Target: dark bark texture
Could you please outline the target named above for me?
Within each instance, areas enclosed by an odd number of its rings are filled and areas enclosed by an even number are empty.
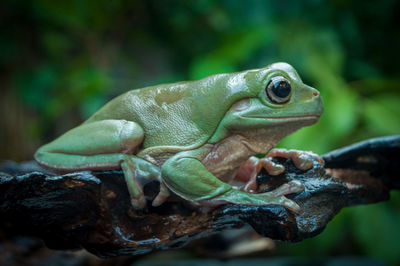
[[[270,176],[262,171],[258,177],[258,192],[268,191],[294,179],[300,181],[305,187],[305,191],[288,196],[301,206],[300,213],[294,213],[279,205],[253,206],[226,204],[213,209],[206,210],[174,197],[159,207],[150,207],[142,211],[136,211],[131,208],[129,196],[121,171],[93,171],[79,172],[62,175],[55,175],[45,171],[32,162],[21,164],[3,163],[0,168],[0,226],[9,233],[22,234],[42,238],[49,248],[65,250],[83,248],[100,257],[108,257],[143,254],[154,250],[179,248],[198,238],[205,237],[229,228],[237,228],[249,224],[261,235],[275,239],[295,242],[312,237],[322,232],[329,221],[344,207],[359,204],[369,204],[389,199],[390,190],[400,188],[400,179],[397,169],[400,162],[400,136],[373,139],[324,154],[325,166],[315,163],[313,168],[305,172],[297,169],[290,160],[276,158],[286,166],[286,171],[278,176]],[[145,186],[145,193],[149,201],[158,193],[158,183],[154,182]]]

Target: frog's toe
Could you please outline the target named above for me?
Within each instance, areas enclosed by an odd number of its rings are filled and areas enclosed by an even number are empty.
[[[160,191],[156,197],[153,201],[152,204],[153,207],[157,207],[164,203],[170,195],[170,193],[167,187],[162,183],[160,183]]]
[[[285,197],[285,195],[296,193],[303,191],[305,189],[303,185],[299,181],[295,180],[289,182],[282,185],[273,191],[262,193],[264,195],[271,199],[271,203],[274,204],[282,205],[290,210],[295,212],[299,212],[301,208],[300,208],[298,204],[291,200]]]
[[[273,149],[268,153],[268,157],[281,157],[294,160],[293,161],[293,162],[297,168],[304,171],[308,170],[312,168],[314,164],[314,160],[318,160],[320,164],[324,165],[324,163],[323,159],[316,154],[310,151],[291,150],[281,149]]]
[[[286,195],[300,192],[304,191],[305,187],[304,186],[300,181],[296,180],[293,180],[280,186],[274,190],[269,192],[265,192],[270,196],[275,197],[277,198]]]
[[[266,170],[268,174],[275,176],[280,174],[284,172],[285,171],[285,167],[282,165],[274,162],[273,163],[272,158],[264,158],[260,159],[260,163],[265,170]]]
[[[289,199],[283,196],[281,196],[280,199],[280,205],[282,205],[288,209],[296,213],[300,212],[301,208],[297,203],[292,200]]]
[[[142,210],[146,208],[147,204],[146,200],[144,195],[142,195],[136,198],[131,198],[131,203],[132,205],[135,210]]]
[[[308,151],[301,151],[293,150],[294,155],[292,159],[296,167],[301,170],[307,170],[312,168],[314,164],[314,160],[317,160],[321,165],[325,165],[323,159],[316,154],[312,152]]]

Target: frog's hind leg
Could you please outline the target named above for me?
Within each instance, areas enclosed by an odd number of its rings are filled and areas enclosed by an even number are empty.
[[[67,132],[52,142],[40,148],[35,154],[35,159],[41,164],[53,170],[66,172],[84,170],[104,170],[122,168],[124,173],[129,192],[131,196],[133,206],[137,209],[141,209],[145,207],[145,200],[141,184],[137,181],[137,176],[152,179],[160,180],[160,171],[157,166],[131,154],[140,146],[143,141],[144,135],[142,128],[135,122],[123,120],[102,120],[83,124]]]
[[[163,179],[168,188],[176,194],[187,200],[195,202],[203,202],[211,206],[216,206],[222,203],[229,203],[251,205],[262,205],[275,204],[282,205],[295,212],[299,211],[300,207],[293,201],[285,197],[285,195],[298,192],[305,189],[300,182],[292,181],[272,191],[257,194],[244,192],[236,189],[227,183],[220,180],[209,171],[200,160],[196,159],[192,152],[182,152],[175,155],[170,158],[163,164],[162,169]]]
[[[68,171],[104,169],[114,169],[120,167],[120,162],[125,159],[125,154],[131,154],[142,142],[144,137],[142,128],[137,123],[124,120],[102,120],[97,122],[85,123],[72,129],[53,141],[41,147],[34,155],[36,160],[41,164],[52,169],[60,171]]]

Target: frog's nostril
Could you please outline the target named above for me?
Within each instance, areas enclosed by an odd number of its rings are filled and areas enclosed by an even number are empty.
[[[319,96],[319,92],[313,92],[313,96],[315,96],[315,97]]]

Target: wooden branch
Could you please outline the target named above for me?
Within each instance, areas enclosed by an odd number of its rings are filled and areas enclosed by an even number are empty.
[[[323,156],[326,162],[325,167],[316,162],[313,168],[305,172],[298,170],[290,160],[278,159],[286,168],[285,173],[276,177],[270,176],[262,171],[258,177],[259,192],[271,190],[282,184],[292,180],[299,180],[307,188],[303,192],[288,196],[299,204],[302,210],[297,215],[278,205],[253,206],[226,204],[212,210],[196,207],[176,197],[172,197],[169,201],[157,208],[151,207],[143,211],[136,211],[131,208],[129,196],[121,171],[91,171],[73,173],[59,176],[48,173],[32,162],[18,165],[11,162],[1,165],[0,182],[0,204],[1,226],[5,230],[39,237],[44,240],[47,246],[54,249],[72,249],[83,248],[100,257],[143,254],[155,250],[181,247],[195,239],[213,234],[228,228],[237,228],[249,223],[259,234],[275,239],[290,241],[299,241],[319,234],[330,220],[344,207],[359,204],[369,204],[389,199],[389,190],[400,188],[400,181],[396,168],[400,158],[400,136],[374,139],[331,152]],[[159,184],[154,182],[145,187],[145,193],[149,200],[155,197]]]

